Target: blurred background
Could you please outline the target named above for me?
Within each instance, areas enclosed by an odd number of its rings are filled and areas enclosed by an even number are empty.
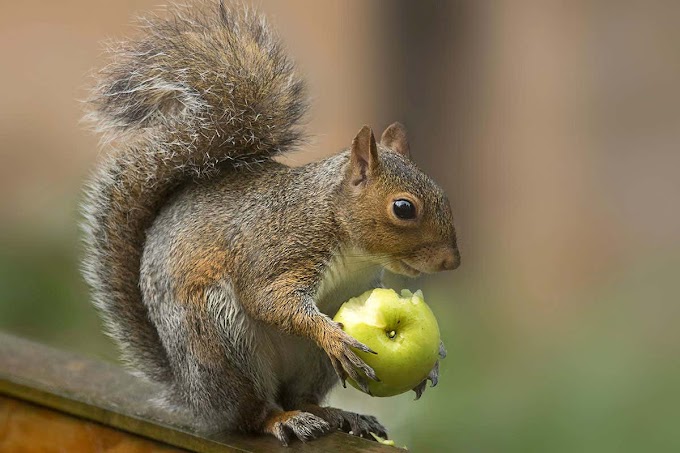
[[[412,395],[374,400],[348,388],[333,393],[332,404],[377,415],[397,442],[415,451],[516,452],[537,451],[563,452],[680,451],[680,388],[680,205],[680,2],[548,1],[335,1],[327,2],[258,0],[257,4],[273,21],[308,80],[314,100],[308,128],[313,137],[306,150],[289,158],[294,165],[327,156],[349,145],[359,128],[367,122],[378,132],[397,119],[408,126],[414,160],[446,189],[453,205],[463,260],[459,270],[408,284],[422,288],[439,321],[450,354],[442,364],[440,384],[414,403]],[[90,70],[105,63],[101,41],[135,34],[130,20],[139,13],[160,9],[155,0],[104,2],[68,0],[57,2],[3,2],[0,12],[0,330],[115,361],[115,349],[103,334],[78,271],[79,235],[77,227],[81,185],[98,157],[97,139],[79,124]]]

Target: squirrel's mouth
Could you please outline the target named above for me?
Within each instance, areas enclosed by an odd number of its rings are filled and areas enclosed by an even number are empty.
[[[398,273],[411,277],[418,277],[422,272],[416,268],[410,265],[404,260],[400,260],[398,263],[400,268],[398,272]]]

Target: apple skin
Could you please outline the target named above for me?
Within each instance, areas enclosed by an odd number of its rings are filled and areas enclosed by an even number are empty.
[[[409,290],[402,290],[401,297],[392,289],[376,288],[346,302],[342,305],[333,319],[343,324],[343,330],[378,354],[373,354],[355,350],[358,356],[373,368],[380,382],[366,378],[372,396],[384,397],[397,395],[411,390],[426,379],[439,357],[440,334],[436,318],[425,302],[421,291],[412,294]],[[360,389],[352,379],[347,380],[355,388]]]

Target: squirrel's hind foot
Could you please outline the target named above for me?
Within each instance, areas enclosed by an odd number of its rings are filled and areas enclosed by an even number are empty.
[[[304,405],[304,410],[321,418],[327,422],[332,430],[339,430],[357,436],[371,440],[375,440],[371,433],[384,438],[388,438],[386,428],[373,416],[360,414],[339,409],[332,407],[323,407],[316,405]]]
[[[281,442],[283,446],[288,446],[291,440],[297,437],[300,441],[304,442],[318,438],[332,431],[330,424],[323,419],[309,412],[297,411],[287,411],[283,412],[274,412],[265,422],[264,431],[274,436]]]

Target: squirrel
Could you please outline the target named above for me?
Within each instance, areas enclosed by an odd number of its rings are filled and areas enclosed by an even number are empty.
[[[349,377],[368,391],[366,380],[380,378],[354,351],[373,352],[331,319],[344,300],[380,285],[383,270],[411,277],[456,268],[460,262],[451,208],[445,193],[412,162],[405,128],[397,122],[386,128],[378,144],[371,129],[364,125],[345,151],[300,167],[288,167],[274,158],[299,146],[305,140],[300,124],[307,107],[306,87],[275,34],[260,15],[244,7],[233,8],[220,1],[169,9],[167,16],[144,19],[141,37],[113,48],[111,62],[97,73],[86,115],[108,148],[87,185],[83,204],[85,247],[83,271],[107,332],[118,345],[124,362],[138,374],[163,386],[162,403],[169,409],[188,410],[197,429],[208,432],[219,430],[272,434],[284,445],[296,438],[305,441],[338,429],[370,439],[369,431],[386,437],[386,430],[375,418],[321,405],[330,388]],[[419,398],[428,379],[436,385],[438,365],[414,391]]]

